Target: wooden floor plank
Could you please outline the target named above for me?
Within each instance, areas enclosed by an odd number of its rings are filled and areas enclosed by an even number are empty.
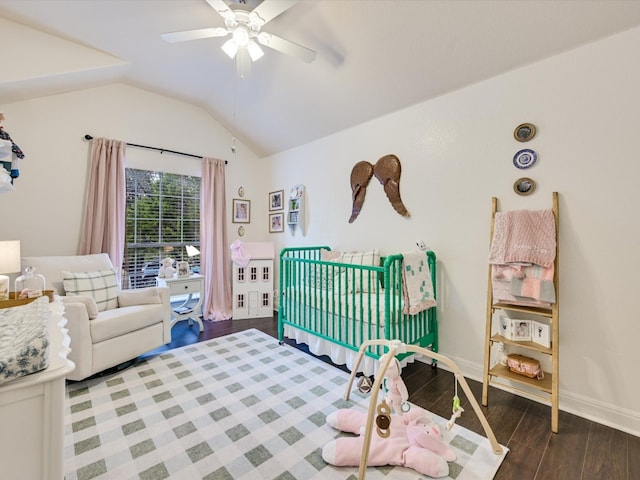
[[[550,436],[554,434],[550,431],[550,408],[546,406],[545,410],[546,414],[541,415],[534,406],[530,406],[524,413],[521,420],[515,431],[511,441],[517,442],[543,453],[547,446]]]
[[[509,446],[510,450],[495,476],[495,480],[534,480],[542,455],[539,451],[531,449],[525,445],[513,443]],[[563,477],[548,477],[553,478],[565,480]]]
[[[627,448],[628,468],[627,479],[630,480],[640,479],[640,437],[627,434]]]
[[[627,474],[628,470],[627,445],[627,434],[596,423],[592,422],[590,426],[582,478],[585,480],[628,480]]]

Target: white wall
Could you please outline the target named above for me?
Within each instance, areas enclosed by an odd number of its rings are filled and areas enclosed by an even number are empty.
[[[268,159],[271,166],[271,187],[287,189],[298,182],[307,185],[307,231],[271,235],[278,247],[325,244],[337,249],[366,249],[377,246],[384,253],[412,250],[417,239],[423,239],[437,254],[439,261],[440,351],[457,361],[466,374],[481,380],[485,318],[491,197],[498,197],[501,210],[550,208],[553,190],[560,194],[560,408],[640,435],[639,387],[636,350],[640,332],[635,303],[638,287],[640,224],[638,217],[640,195],[634,184],[640,176],[637,140],[640,74],[640,28],[628,32],[415,106]],[[396,153],[402,163],[401,195],[412,217],[404,219],[392,209],[375,177],[371,180],[362,212],[354,224],[347,223],[351,210],[350,170],[360,160],[374,161],[387,153]],[[528,170],[517,170],[512,163],[513,155],[523,147],[538,151],[538,163]],[[538,183],[534,195],[519,197],[511,190],[515,179],[528,175]],[[539,133],[528,143],[514,141],[513,129],[523,121],[536,124]]]
[[[231,199],[237,196],[238,186],[244,186],[247,199],[256,198],[262,165],[253,153],[239,143],[236,156],[231,153],[231,134],[201,108],[132,87],[116,84],[111,86],[84,90],[66,94],[0,105],[0,110],[6,117],[3,127],[26,154],[20,165],[20,177],[15,181],[16,191],[0,195],[1,218],[0,239],[21,239],[22,255],[61,255],[78,253],[80,227],[84,210],[85,190],[91,144],[82,138],[87,134],[228,160],[226,171],[229,227],[231,227]],[[127,152],[127,165],[139,168],[157,169],[200,176],[200,159],[128,147]],[[247,240],[257,240],[267,226],[265,215],[255,215],[250,226],[245,224]],[[230,242],[236,239],[233,228],[228,236]],[[247,171],[257,172],[255,176],[247,176]]]

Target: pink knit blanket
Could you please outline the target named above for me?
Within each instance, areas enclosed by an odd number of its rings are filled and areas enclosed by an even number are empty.
[[[536,264],[545,267],[551,266],[555,260],[556,246],[555,217],[552,210],[516,210],[518,211],[496,212],[494,226],[494,232],[489,255],[489,263],[501,265],[519,262]]]

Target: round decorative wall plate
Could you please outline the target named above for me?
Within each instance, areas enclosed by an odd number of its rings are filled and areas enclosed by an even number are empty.
[[[534,180],[526,177],[522,177],[515,181],[513,187],[514,191],[519,195],[527,195],[531,194],[535,190],[536,184]]]
[[[525,142],[530,140],[534,137],[536,133],[536,129],[534,125],[529,123],[524,123],[519,125],[518,125],[514,131],[514,137],[517,141],[521,142]]]
[[[245,191],[243,187],[241,187],[243,186],[239,187],[238,192],[238,196],[242,198],[244,197]]]
[[[237,231],[239,236],[244,236],[245,232],[245,230],[243,226],[240,226]]]
[[[522,149],[515,154],[513,158],[513,165],[520,169],[525,169],[529,168],[534,165],[537,159],[537,155],[536,152],[530,149]]]

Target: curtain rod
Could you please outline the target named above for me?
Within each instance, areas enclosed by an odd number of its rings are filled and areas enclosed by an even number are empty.
[[[130,143],[127,142],[126,145],[128,146],[141,148],[153,150],[162,152],[161,154],[165,152],[194,158],[198,158],[202,159],[203,156],[192,154],[171,150],[166,149],[162,148]],[[84,139],[88,141],[93,139],[94,137],[88,134],[84,135]],[[225,160],[225,166],[229,162]]]

